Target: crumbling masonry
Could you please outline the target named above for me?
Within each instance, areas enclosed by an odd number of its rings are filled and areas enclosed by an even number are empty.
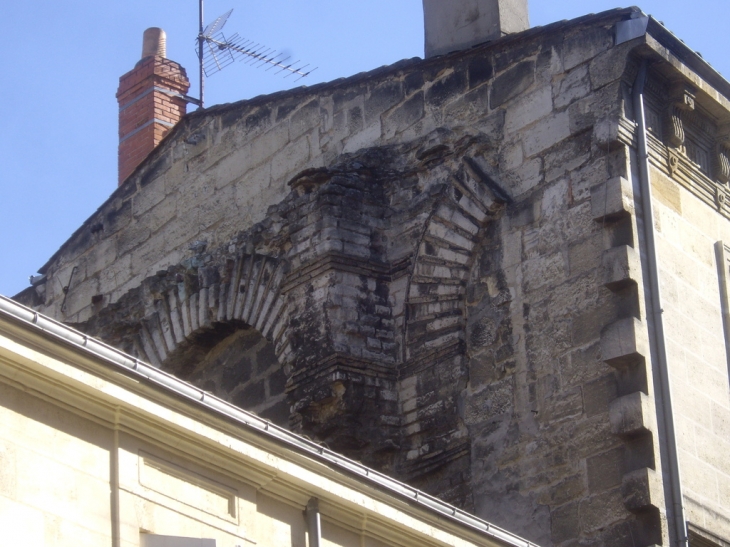
[[[47,280],[16,298],[228,399],[544,545],[669,545],[673,514],[664,458],[666,440],[657,417],[660,399],[649,317],[647,264],[636,155],[637,129],[631,95],[642,61],[650,60],[646,99],[657,232],[686,505],[694,535],[706,530],[730,538],[730,402],[720,284],[714,242],[730,242],[728,172],[729,85],[654,21],[629,8],[522,32],[464,51],[425,60],[411,60],[346,79],[207,109],[188,115],[43,268]],[[639,19],[645,27],[621,43],[618,29]]]

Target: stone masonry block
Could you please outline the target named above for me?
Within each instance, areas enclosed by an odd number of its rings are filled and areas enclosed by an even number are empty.
[[[602,87],[620,78],[625,70],[625,61],[627,54],[635,45],[630,43],[626,43],[609,49],[601,53],[591,60],[589,67],[591,83],[594,90]]]
[[[602,28],[596,28],[583,32],[577,33],[571,36],[566,37],[563,52],[563,64],[566,71],[571,69],[591,59],[602,52],[607,50],[613,46],[613,38],[610,32]]]
[[[424,116],[424,103],[425,101],[423,92],[419,92],[404,102],[387,115],[383,122],[383,132],[387,138],[392,138],[395,134],[404,130],[416,123]]]
[[[559,112],[544,118],[533,127],[527,134],[524,140],[524,152],[527,157],[535,156],[540,154],[545,150],[555,145],[570,136],[570,121],[568,112]]]
[[[621,490],[626,508],[633,512],[637,512],[644,511],[653,507],[661,507],[663,496],[663,490],[661,478],[653,469],[647,468],[642,468],[624,475],[622,482]]]
[[[614,151],[625,145],[625,143],[631,141],[633,134],[632,122],[628,122],[617,114],[613,113],[595,121],[593,124],[593,141],[599,149],[607,151]],[[581,123],[581,116],[575,110],[570,113],[576,117],[571,118],[571,123],[575,122],[576,125]],[[588,121],[589,115],[585,114],[582,119]]]
[[[615,177],[602,184],[594,186],[591,190],[591,206],[593,219],[598,222],[606,220],[614,220],[634,213],[634,209],[633,190],[630,181],[622,177]]]
[[[505,133],[512,133],[521,129],[550,114],[553,110],[552,91],[551,86],[544,86],[533,92],[506,108],[505,129]]]
[[[525,91],[532,85],[535,79],[535,61],[525,61],[511,68],[496,78],[493,83],[490,100],[490,105],[492,109],[496,108]]]
[[[601,351],[602,359],[608,364],[617,368],[626,368],[644,361],[649,355],[649,341],[645,326],[637,318],[631,317],[611,324],[603,329],[601,336]]]
[[[621,484],[624,473],[625,460],[623,447],[619,447],[586,459],[586,466],[588,482],[588,486],[591,493],[600,493],[611,489]]]
[[[649,431],[651,422],[652,404],[650,398],[642,392],[636,392],[616,399],[610,404],[609,413],[611,427],[614,434],[625,436],[632,436],[641,434]]]
[[[639,256],[635,249],[627,245],[624,245],[607,250],[603,254],[602,260],[603,266],[603,279],[604,285],[611,290],[620,290],[632,284],[637,283],[641,274]]]

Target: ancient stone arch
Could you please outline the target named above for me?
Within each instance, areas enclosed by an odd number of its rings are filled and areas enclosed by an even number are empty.
[[[253,253],[239,252],[233,257],[227,258],[221,269],[223,275],[214,276],[212,283],[192,292],[189,284],[177,283],[154,300],[152,312],[141,321],[135,344],[147,360],[244,408],[255,411],[283,426],[288,425],[289,409],[285,392],[289,369],[288,361],[291,351],[286,334],[287,308],[280,289],[287,270],[286,262],[272,257]]]
[[[484,244],[510,199],[497,182],[487,174],[488,165],[483,150],[478,160],[465,151],[457,154],[448,162],[442,176],[446,181],[427,219],[415,254],[407,291],[403,362],[400,382],[406,442],[408,454],[400,466],[402,472],[417,484],[420,477],[428,476],[430,484],[439,476],[443,476],[444,495],[467,505],[471,504],[467,478],[471,471],[471,442],[460,406],[460,398],[468,383],[470,371],[466,353],[468,280],[473,269],[477,249]],[[448,481],[454,475],[465,477],[462,482]],[[429,465],[423,466],[423,455]]]
[[[283,261],[263,255],[240,253],[235,258],[227,260],[227,267],[223,278],[192,293],[186,283],[178,283],[153,301],[154,311],[146,316],[141,324],[137,342],[138,352],[152,364],[163,366],[174,356],[183,354],[188,351],[195,340],[220,324],[241,323],[256,330],[275,346],[277,358],[284,363],[291,352],[284,335],[286,312],[285,302],[280,293],[281,284],[285,276],[286,266]]]
[[[291,194],[269,210],[265,221],[210,251],[202,241],[191,245],[192,256],[147,279],[116,302],[96,314],[84,329],[220,396],[324,442],[338,450],[415,480],[428,475],[431,484],[438,472],[451,477],[454,465],[469,469],[470,443],[458,404],[470,374],[465,356],[467,283],[476,250],[510,199],[488,173],[495,173],[492,142],[482,136],[442,131],[408,145],[369,149],[347,158],[340,165],[307,171],[290,181]],[[450,488],[449,500],[467,499],[466,480]]]

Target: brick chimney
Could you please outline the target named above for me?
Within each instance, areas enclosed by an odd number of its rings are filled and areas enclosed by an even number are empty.
[[[423,0],[425,27],[425,57],[427,58],[460,50],[513,33],[520,32],[529,28],[528,0]]]
[[[121,185],[126,179],[157,145],[171,128],[185,115],[187,102],[183,97],[189,89],[190,85],[185,69],[175,62],[166,59],[166,34],[161,28],[149,28],[144,32],[142,58],[131,71],[121,77],[117,97],[119,105],[119,115],[118,184]]]

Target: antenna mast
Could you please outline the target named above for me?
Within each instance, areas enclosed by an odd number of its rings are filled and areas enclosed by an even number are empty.
[[[199,0],[199,23],[198,46],[199,72],[199,84],[200,88],[199,93],[199,108],[203,109],[204,101],[204,50],[203,46],[205,41],[203,33],[204,29],[204,0]]]
[[[242,59],[249,64],[256,66],[269,65],[268,70],[275,67],[279,69],[278,73],[287,72],[285,78],[293,74],[298,75],[300,79],[307,76],[317,68],[304,71],[308,65],[299,66],[301,61],[288,62],[290,57],[285,57],[274,50],[251,40],[246,40],[235,34],[228,38],[223,35],[222,30],[233,10],[229,10],[204,28],[204,0],[199,0],[199,31],[197,39],[197,53],[199,64],[200,98],[196,102],[202,109],[204,104],[204,79],[223,69],[237,59]]]

